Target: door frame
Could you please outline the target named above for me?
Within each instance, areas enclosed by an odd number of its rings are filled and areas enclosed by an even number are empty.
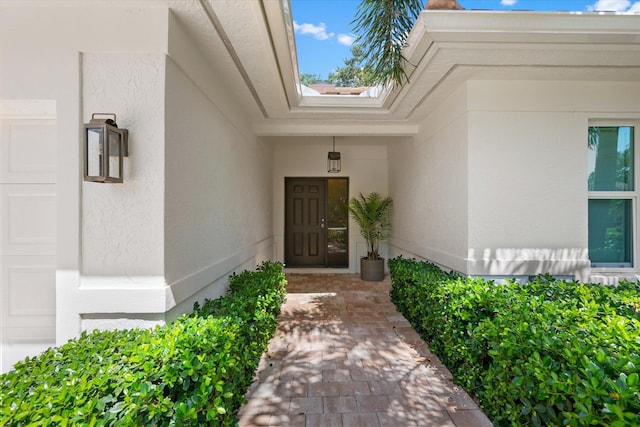
[[[346,265],[342,266],[329,266],[329,252],[328,254],[329,245],[328,234],[329,230],[327,218],[327,214],[329,197],[329,180],[334,179],[342,179],[346,180],[347,186],[347,202],[348,204],[350,182],[349,177],[313,176],[285,176],[283,184],[284,195],[283,238],[283,258],[286,264],[287,258],[288,240],[288,234],[287,221],[290,214],[287,209],[287,202],[289,196],[287,192],[287,182],[290,180],[323,180],[325,184],[325,195],[324,212],[325,224],[324,222],[325,260],[324,265],[312,265],[308,266],[300,265],[292,265],[291,268],[318,268],[322,269],[329,268],[340,268],[349,269],[351,264],[350,260],[349,229],[349,218],[347,213],[347,219],[346,242],[347,248]]]

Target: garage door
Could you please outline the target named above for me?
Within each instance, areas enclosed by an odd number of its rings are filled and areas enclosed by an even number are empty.
[[[6,372],[17,361],[36,354],[55,343],[55,279],[56,257],[56,185],[57,139],[55,101],[16,100],[12,101],[2,100],[0,104],[0,320],[0,331],[2,372]]]

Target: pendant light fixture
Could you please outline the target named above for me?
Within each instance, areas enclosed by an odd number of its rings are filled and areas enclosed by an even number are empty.
[[[335,135],[333,138],[333,151],[328,152],[327,167],[327,171],[330,173],[337,173],[341,172],[341,157],[340,152],[335,152]]]

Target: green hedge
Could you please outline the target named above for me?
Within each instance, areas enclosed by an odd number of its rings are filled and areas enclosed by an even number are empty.
[[[561,425],[640,426],[640,284],[625,283],[615,287],[559,281],[547,276],[540,276],[526,286],[511,282],[503,285],[444,272],[432,264],[399,258],[389,261],[392,278],[392,300],[451,371],[457,383],[476,396],[485,412],[497,426]]]
[[[39,356],[19,362],[12,371],[0,376],[2,415],[0,425],[18,426],[113,425],[176,425],[180,426],[231,425],[236,423],[235,415],[252,380],[260,358],[277,326],[277,317],[285,297],[285,278],[280,263],[265,262],[254,272],[246,271],[231,277],[229,295],[215,300],[208,300],[201,307],[196,304],[193,314],[183,316],[170,324],[150,330],[137,329],[86,333],[58,348],[49,349]]]

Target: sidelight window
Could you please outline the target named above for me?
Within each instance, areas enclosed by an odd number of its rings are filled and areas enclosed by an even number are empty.
[[[327,202],[327,248],[328,258],[327,263],[329,267],[348,267],[349,263],[348,256],[348,204],[349,196],[348,179],[344,178],[328,178]]]

